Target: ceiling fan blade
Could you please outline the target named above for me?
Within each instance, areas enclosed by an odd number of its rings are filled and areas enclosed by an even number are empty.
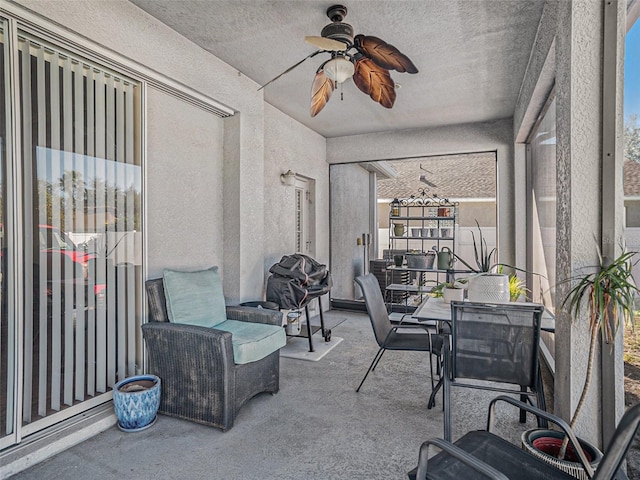
[[[316,74],[313,82],[311,92],[311,102],[310,111],[311,117],[315,117],[324,107],[329,100],[335,88],[335,84],[334,81],[327,77],[322,69],[319,69]]]
[[[323,52],[325,50],[317,50],[284,71],[277,76],[272,79],[265,84],[258,88],[258,92],[259,91],[263,89],[271,83],[288,73],[308,59],[313,57],[318,54]]]
[[[346,50],[348,46],[344,43],[340,41],[320,36],[305,36],[305,41],[310,44],[320,49],[328,51],[342,51]]]
[[[364,93],[368,95],[375,101],[379,103],[386,108],[392,108],[396,98],[395,84],[390,75],[389,71],[376,64],[372,59],[365,57],[361,57],[355,61],[355,70],[353,76],[354,84]]]
[[[354,39],[354,45],[362,54],[372,59],[375,63],[384,68],[391,70],[395,70],[399,72],[405,72],[413,74],[418,73],[418,69],[408,57],[402,53],[394,46],[387,43],[383,40],[374,36],[369,36],[358,34]]]

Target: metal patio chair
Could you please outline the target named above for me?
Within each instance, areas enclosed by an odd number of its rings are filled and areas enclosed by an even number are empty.
[[[574,477],[493,433],[495,404],[499,401],[503,401],[558,425],[567,436],[588,476],[593,480],[626,480],[627,476],[620,468],[630,447],[640,423],[640,404],[630,408],[623,416],[595,472],[591,468],[577,438],[566,422],[551,414],[507,396],[500,396],[490,401],[487,425],[487,430],[469,432],[454,443],[437,438],[426,441],[420,447],[418,467],[408,473],[409,480],[453,480],[483,478],[498,480],[570,480]],[[441,450],[438,454],[430,457],[430,446],[434,446]]]
[[[392,325],[384,301],[377,278],[370,272],[369,274],[355,278],[356,283],[360,286],[364,297],[367,310],[373,329],[376,341],[380,347],[360,384],[355,392],[359,391],[370,372],[374,370],[386,350],[420,351],[429,352],[431,382],[432,390],[434,386],[433,377],[433,364],[431,354],[435,355],[440,358],[443,341],[443,337],[431,332],[426,325],[407,324],[403,325]]]
[[[536,399],[537,406],[544,411],[546,408],[538,360],[540,329],[543,306],[535,304],[485,304],[469,302],[452,302],[451,333],[451,342],[445,342],[444,353],[444,439],[451,442],[451,386],[463,387],[518,394],[522,401]],[[526,422],[526,413],[521,409],[520,422]],[[546,422],[539,418],[539,427],[546,427]],[[496,386],[493,382],[510,384],[506,386]]]

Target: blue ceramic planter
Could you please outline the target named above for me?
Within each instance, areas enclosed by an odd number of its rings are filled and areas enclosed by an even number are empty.
[[[121,430],[129,432],[133,432],[143,430],[149,427],[155,423],[156,415],[160,402],[161,382],[159,377],[152,375],[139,375],[125,379],[115,385],[113,392],[113,402],[115,414],[118,419],[118,425]]]

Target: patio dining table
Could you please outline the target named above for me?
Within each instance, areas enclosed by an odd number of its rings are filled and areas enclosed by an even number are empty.
[[[411,317],[421,323],[430,323],[435,326],[441,327],[442,323],[451,324],[452,312],[450,304],[445,302],[442,297],[435,297],[427,296],[416,309]],[[545,308],[541,320],[541,330],[553,333],[555,332],[555,318],[552,313]],[[442,386],[442,376],[432,391],[428,404],[429,409],[435,405],[435,397],[437,393]],[[516,302],[522,305],[539,305],[539,304],[528,302]],[[543,410],[547,408],[542,406]]]
[[[426,296],[410,317],[420,322],[442,322],[451,323],[451,308],[450,304],[444,302],[443,297],[436,297]],[[541,331],[555,332],[555,318],[553,314],[545,308],[542,316],[541,327]],[[537,305],[539,304],[528,302],[516,302],[522,305]]]

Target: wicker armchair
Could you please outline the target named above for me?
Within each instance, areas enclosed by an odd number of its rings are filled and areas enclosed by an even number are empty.
[[[225,431],[231,428],[242,405],[250,398],[261,392],[277,393],[279,389],[279,349],[258,361],[238,365],[234,363],[231,333],[216,329],[184,324],[169,323],[162,278],[146,281],[149,310],[149,323],[141,325],[148,352],[148,372],[162,379],[162,392],[159,412],[165,414],[216,427]],[[247,307],[226,306],[227,319],[276,325],[281,325],[282,315],[277,311]]]

